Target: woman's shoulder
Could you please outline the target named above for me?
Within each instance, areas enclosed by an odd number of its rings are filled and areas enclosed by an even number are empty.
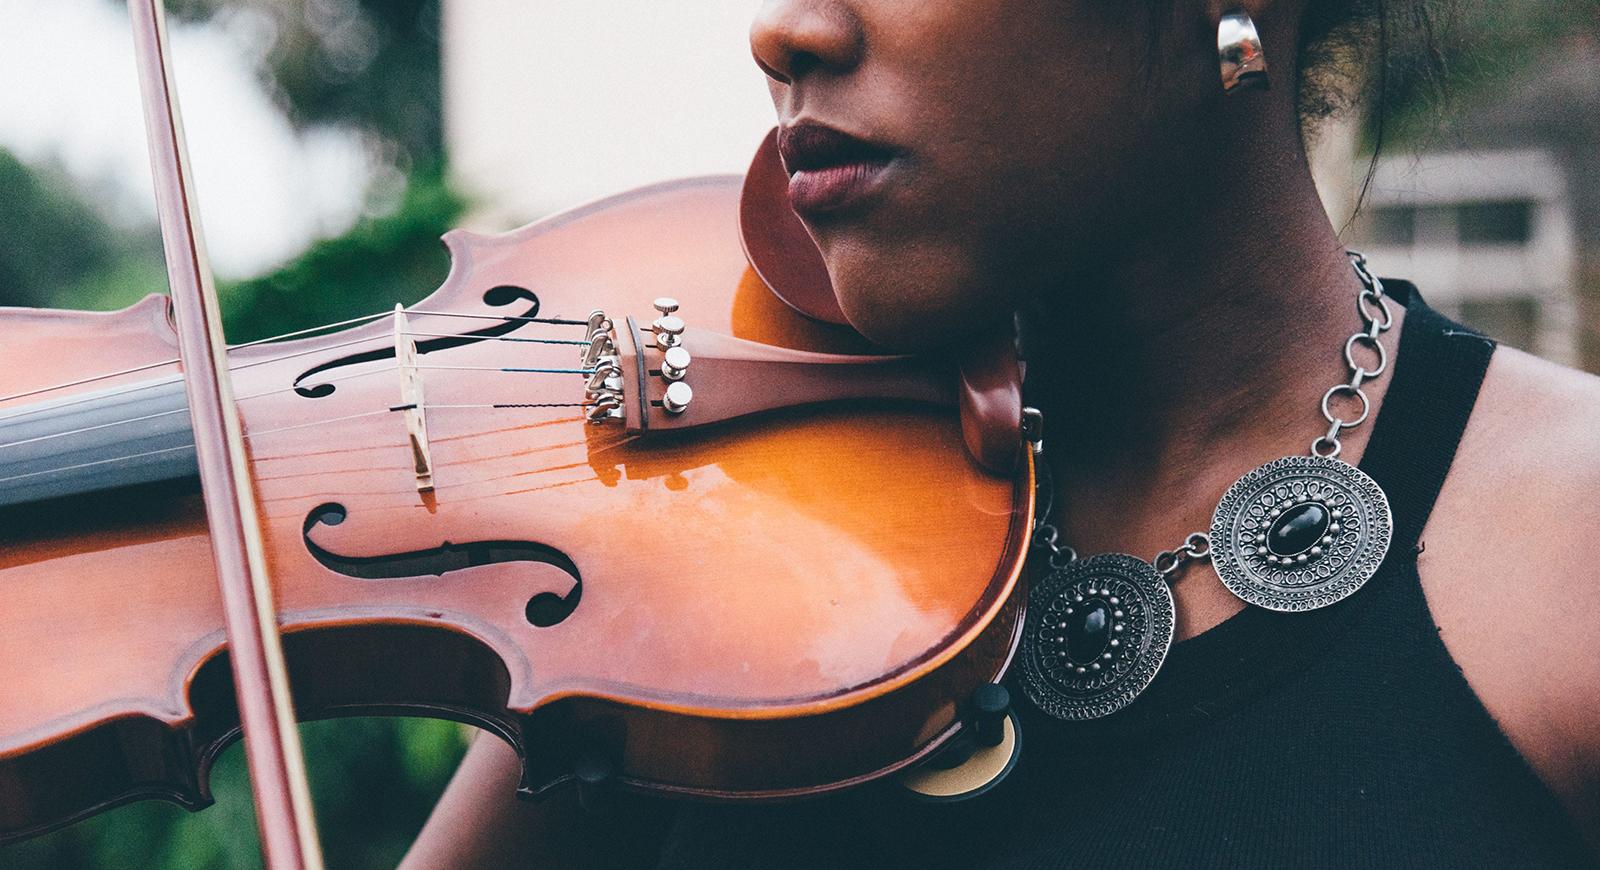
[[[1600,539],[1600,436],[1600,376],[1547,360],[1502,344],[1492,354],[1478,398],[1440,498],[1451,520],[1463,520],[1478,535],[1480,548],[1514,554],[1551,568],[1566,567],[1565,579],[1547,578],[1556,589],[1569,589],[1584,572],[1600,580],[1600,563],[1594,559],[1594,546]],[[1592,591],[1600,590],[1600,583],[1584,584]]]
[[[1442,639],[1476,693],[1516,747],[1588,829],[1600,825],[1600,801],[1593,797],[1600,777],[1600,645],[1600,391],[1600,377],[1502,345],[1492,354],[1483,385],[1439,498],[1421,538],[1425,548],[1417,567]]]

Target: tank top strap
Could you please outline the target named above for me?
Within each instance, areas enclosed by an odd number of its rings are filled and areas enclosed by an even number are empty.
[[[1450,468],[1497,342],[1429,307],[1413,283],[1396,279],[1382,279],[1386,294],[1404,303],[1406,310],[1392,381],[1380,407],[1371,437],[1358,465],[1387,492],[1394,522],[1390,553],[1405,553],[1414,549]]]

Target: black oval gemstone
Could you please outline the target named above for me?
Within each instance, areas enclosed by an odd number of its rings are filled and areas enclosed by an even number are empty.
[[[1307,551],[1323,537],[1331,523],[1331,514],[1325,506],[1317,502],[1305,502],[1283,512],[1272,525],[1267,534],[1267,545],[1270,552],[1278,556],[1292,556]]]
[[[1097,598],[1074,605],[1072,613],[1065,617],[1068,658],[1076,664],[1087,665],[1098,660],[1108,647],[1112,632],[1112,608],[1105,602]]]

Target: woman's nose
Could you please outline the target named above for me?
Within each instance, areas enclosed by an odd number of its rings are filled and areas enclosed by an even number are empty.
[[[763,71],[778,82],[792,84],[813,70],[844,71],[859,63],[863,36],[858,21],[838,0],[766,0],[751,27],[750,36],[753,56]]]

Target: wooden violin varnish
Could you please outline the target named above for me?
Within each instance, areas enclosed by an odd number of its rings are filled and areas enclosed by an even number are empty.
[[[969,731],[969,698],[1004,674],[1021,629],[1021,566],[1033,517],[1032,459],[1022,436],[1017,366],[1008,336],[989,347],[914,356],[884,354],[834,315],[814,257],[758,193],[771,144],[749,176],[692,177],[633,190],[501,235],[447,234],[452,267],[446,282],[423,301],[312,335],[227,347],[221,339],[166,61],[159,3],[134,2],[173,294],[108,314],[0,309],[7,338],[0,373],[0,584],[7,592],[0,656],[0,843],[25,838],[134,799],[163,798],[196,810],[210,802],[209,767],[243,729],[270,867],[319,867],[293,720],[376,714],[430,715],[475,725],[514,745],[524,760],[522,791],[531,798],[576,785],[579,770],[604,768],[608,784],[628,790],[727,800],[787,799],[837,790],[909,769]]]

